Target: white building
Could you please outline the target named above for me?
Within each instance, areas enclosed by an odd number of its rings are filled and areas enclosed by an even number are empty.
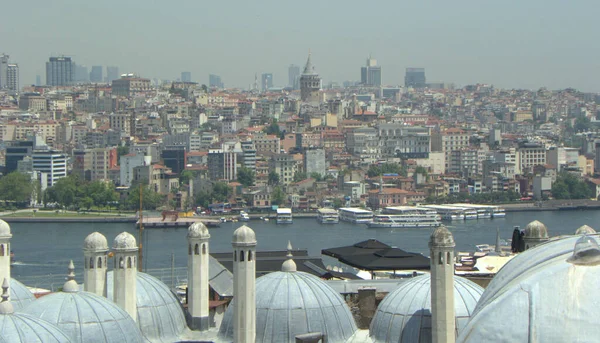
[[[120,184],[123,186],[130,187],[134,178],[134,168],[137,167],[151,164],[151,156],[145,156],[140,153],[135,154],[131,154],[120,156]]]
[[[57,181],[59,179],[67,176],[67,155],[61,152],[49,149],[45,150],[32,150],[33,169],[36,171],[47,174],[47,183],[51,188]]]

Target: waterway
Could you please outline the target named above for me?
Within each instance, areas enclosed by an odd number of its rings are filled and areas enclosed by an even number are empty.
[[[137,237],[138,233],[132,223],[46,223],[42,224],[28,223],[11,223],[13,237],[11,241],[16,261],[12,268],[12,276],[25,282],[34,278],[39,286],[46,286],[44,280],[65,274],[69,260],[74,259],[79,280],[81,276],[83,259],[82,244],[86,236],[95,230],[105,234],[111,246],[114,237],[125,230]],[[258,243],[257,250],[284,250],[289,239],[295,248],[307,249],[312,256],[319,256],[322,249],[348,245],[367,239],[372,238],[408,251],[418,252],[428,256],[428,240],[432,229],[369,229],[364,225],[341,222],[333,225],[321,225],[313,218],[295,219],[293,224],[278,225],[274,222],[252,221],[245,223],[255,230]],[[473,251],[476,244],[494,244],[498,227],[502,239],[511,239],[513,227],[517,225],[523,227],[536,218],[546,225],[551,236],[574,233],[577,228],[585,224],[599,230],[600,210],[582,210],[578,211],[514,212],[501,219],[485,219],[446,223],[454,235],[458,251]],[[185,267],[187,262],[186,237],[187,228],[174,229],[144,229],[144,266],[149,269],[171,268],[173,255],[175,267]],[[244,223],[223,223],[219,228],[211,228],[210,251],[215,252],[231,252],[231,239],[233,231]],[[324,256],[325,264],[336,264],[336,260]]]

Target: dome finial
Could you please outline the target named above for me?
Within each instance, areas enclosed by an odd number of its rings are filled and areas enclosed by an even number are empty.
[[[1,297],[2,299],[0,303],[0,314],[10,314],[14,312],[14,309],[12,304],[9,300],[9,283],[8,278],[4,278],[2,285],[2,293]]]
[[[68,268],[69,272],[67,276],[67,280],[63,286],[63,292],[77,292],[79,291],[79,287],[76,281],[75,282],[74,264],[72,260],[71,259]]]
[[[568,262],[575,265],[590,266],[595,266],[600,264],[600,248],[597,242],[594,238],[587,236],[587,234],[583,234],[583,236],[576,241],[572,256],[567,259],[567,263]]]
[[[285,272],[295,272],[297,271],[297,267],[293,259],[291,241],[288,240],[287,251],[287,256],[286,254],[287,259],[282,265],[282,271]]]

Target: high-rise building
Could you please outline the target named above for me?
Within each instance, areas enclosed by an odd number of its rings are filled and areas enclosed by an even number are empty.
[[[76,83],[85,83],[89,82],[89,75],[87,67],[83,65],[80,65],[74,64],[74,68],[73,70],[74,74],[73,77],[73,81]]]
[[[38,86],[41,86],[41,77],[40,75],[36,75],[36,84],[34,85]]]
[[[6,86],[8,89],[16,92],[19,91],[19,69],[18,64],[8,64],[7,69],[6,75],[6,79],[7,81]]]
[[[46,84],[50,86],[66,86],[72,84],[75,78],[75,65],[70,57],[61,56],[59,57],[50,57],[49,62],[46,62]]]
[[[405,79],[405,86],[408,87],[418,88],[422,88],[426,87],[426,83],[425,70],[424,68],[406,68]]]
[[[224,88],[224,84],[223,84],[220,76],[213,74],[209,74],[209,87],[214,88]]]
[[[181,81],[184,82],[192,82],[191,72],[184,71],[186,72],[181,72]]]
[[[114,80],[119,79],[119,68],[116,66],[107,66],[107,76],[106,81],[107,83],[111,83]]]
[[[9,59],[9,55],[5,54],[0,54],[0,89],[8,87],[7,86],[7,74]]]
[[[366,65],[361,68],[361,82],[363,85],[374,86],[381,86],[382,82],[381,81],[381,66],[377,66],[377,61],[369,56]]]
[[[103,67],[101,66],[92,66],[91,73],[90,71],[89,78],[90,82],[95,83],[101,83],[103,80]]]
[[[292,89],[297,89],[299,88],[300,68],[299,66],[293,64],[289,66],[288,71],[288,86],[294,88]]]
[[[271,73],[263,73],[261,77],[261,82],[262,90],[263,92],[273,87],[273,74]]]
[[[306,102],[319,103],[319,93],[321,89],[321,80],[319,76],[315,71],[311,59],[311,54],[309,53],[307,61],[303,72],[300,78],[301,101]]]

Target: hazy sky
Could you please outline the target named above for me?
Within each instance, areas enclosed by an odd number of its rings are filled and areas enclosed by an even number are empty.
[[[371,53],[382,67],[384,84],[402,84],[405,67],[425,67],[428,81],[452,82],[461,85],[478,82],[504,87],[537,88],[544,86],[554,89],[572,87],[588,91],[600,91],[600,46],[598,42],[600,2],[591,0],[419,1],[388,1],[320,0],[288,1],[284,0],[232,1],[71,0],[7,0],[3,7],[0,29],[0,51],[9,54],[13,62],[20,63],[21,85],[33,83],[37,74],[45,81],[45,63],[50,55],[71,55],[76,63],[86,65],[119,66],[121,72],[135,72],[147,78],[179,79],[181,71],[191,71],[193,81],[207,84],[209,72],[221,75],[226,86],[248,87],[254,80],[254,73],[273,72],[275,85],[287,86],[287,67],[292,64],[304,65],[308,50],[312,50],[313,64],[325,81],[360,80],[360,68]]]

